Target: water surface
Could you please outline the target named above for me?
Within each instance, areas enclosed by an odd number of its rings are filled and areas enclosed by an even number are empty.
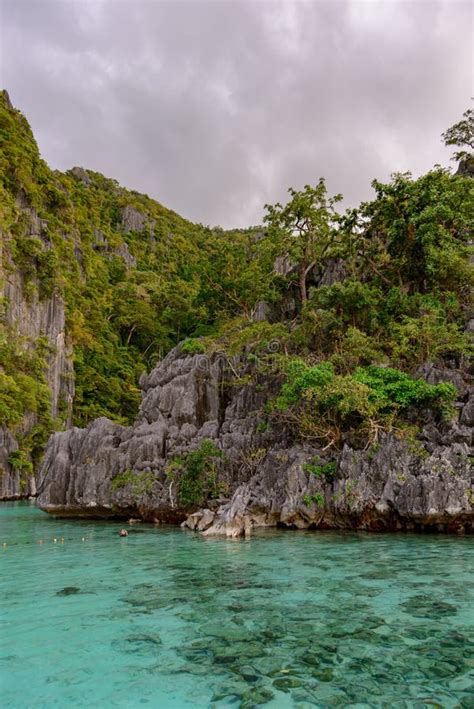
[[[129,538],[118,538],[120,524],[54,520],[25,502],[0,504],[0,703],[6,707],[143,707],[183,709],[202,707],[267,707],[273,709],[320,707],[474,708],[474,539],[445,536],[379,535],[349,533],[265,531],[248,540],[209,539],[177,528],[132,527]]]

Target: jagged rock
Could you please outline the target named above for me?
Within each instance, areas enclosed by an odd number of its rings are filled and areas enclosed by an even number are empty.
[[[465,405],[463,406],[460,417],[460,423],[464,426],[471,428],[471,435],[472,433],[472,427],[474,427],[474,389],[471,389],[469,397]]]
[[[188,510],[180,509],[175,501],[173,487],[167,479],[164,470],[167,459],[198,446],[203,439],[213,439],[237,469],[241,451],[250,447],[255,437],[256,416],[251,413],[263,404],[266,394],[246,387],[236,388],[231,397],[226,385],[229,374],[220,356],[210,359],[202,355],[182,356],[177,347],[150,374],[141,378],[143,397],[137,420],[132,427],[119,426],[104,418],[98,419],[85,429],[76,428],[52,435],[46,451],[40,477],[38,504],[44,509],[59,514],[87,516],[138,516],[153,521],[180,521],[187,516]],[[242,481],[244,475],[230,468],[222,477],[227,487]],[[112,482],[117,476],[131,473],[131,483],[118,486]],[[154,481],[149,489],[137,492],[147,475]]]
[[[468,177],[474,177],[474,156],[472,154],[461,160],[458,166],[457,172],[455,174],[459,176]]]
[[[133,231],[138,232],[143,232],[146,228],[149,232],[153,231],[155,225],[155,221],[150,219],[144,214],[130,205],[126,205],[122,210],[121,219],[121,224],[122,230],[126,233]]]
[[[347,267],[343,259],[330,259],[321,274],[320,278],[316,278],[318,286],[330,286],[337,282],[344,281],[347,277]]]
[[[89,186],[92,182],[91,178],[85,169],[81,167],[75,166],[69,171],[74,177],[87,186]]]
[[[123,243],[118,247],[113,250],[113,253],[123,259],[127,267],[128,268],[132,268],[136,267],[137,262],[134,256],[130,252],[126,243]]]
[[[116,247],[110,245],[105,236],[100,230],[96,229],[94,231],[94,249],[110,255],[122,258],[127,268],[135,268],[137,264],[136,259],[130,252],[127,243],[124,242]]]
[[[355,451],[345,446],[340,458],[337,475],[333,481],[318,479],[304,471],[303,465],[310,457],[300,448],[294,448],[278,455],[288,458],[282,464],[275,460],[275,454],[270,453],[261,471],[246,483],[238,487],[231,500],[217,511],[212,525],[205,530],[205,535],[244,536],[249,527],[285,525],[296,528],[346,528],[395,531],[432,529],[437,531],[474,532],[474,502],[468,444],[463,443],[448,447],[441,447],[425,459],[418,458],[405,443],[388,435],[375,454],[365,451]]]
[[[260,322],[269,321],[271,316],[271,308],[269,304],[265,301],[259,301],[255,307],[252,315],[255,322]]]
[[[465,396],[469,389],[469,388],[462,371],[454,368],[448,368],[439,366],[431,362],[427,362],[418,368],[415,374],[416,377],[425,379],[429,384],[437,384],[441,382],[448,382],[453,384],[458,390],[461,396]]]
[[[184,356],[178,346],[149,375],[141,376],[142,403],[134,426],[122,427],[102,418],[87,427],[54,434],[49,443],[41,473],[38,502],[41,508],[56,515],[138,517],[145,520],[180,522],[207,535],[219,534],[230,536],[249,535],[256,527],[280,525],[297,528],[354,528],[372,530],[402,530],[473,531],[474,499],[471,459],[472,447],[471,404],[461,402],[461,421],[437,426],[432,422],[425,425],[421,440],[414,443],[387,434],[372,450],[355,450],[346,445],[338,456],[336,473],[328,478],[308,473],[304,465],[315,458],[324,459],[324,453],[307,444],[292,445],[283,429],[259,434],[259,411],[276,386],[271,376],[248,385],[236,384],[234,371],[243,363],[235,360],[230,367],[222,354],[210,358],[204,355]],[[167,460],[196,448],[205,437],[213,440],[226,457],[219,478],[232,496],[218,505],[211,499],[203,510],[180,508],[173,485],[164,472]],[[454,374],[445,370],[443,380],[449,380]],[[436,380],[443,378],[436,369]]]
[[[290,257],[287,255],[282,256],[278,256],[275,260],[273,268],[275,274],[286,276],[297,271],[297,264],[291,261]]]
[[[215,516],[215,512],[209,509],[205,509],[194,513],[188,516],[182,526],[185,526],[191,529],[198,531],[204,531],[210,527],[214,520]]]
[[[14,106],[12,104],[9,94],[6,89],[3,89],[2,91],[3,97],[5,101],[6,105],[9,110],[14,110]]]

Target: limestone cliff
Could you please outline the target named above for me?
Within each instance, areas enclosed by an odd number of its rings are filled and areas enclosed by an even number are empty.
[[[278,386],[270,375],[242,385],[242,362],[227,362],[223,356],[184,356],[177,347],[142,382],[143,395],[139,415],[133,427],[121,427],[101,418],[86,428],[53,434],[42,466],[38,505],[44,510],[59,516],[113,516],[177,522],[187,518],[186,525],[209,534],[242,535],[254,527],[279,525],[297,528],[354,528],[372,530],[420,530],[472,532],[474,528],[474,496],[472,462],[472,435],[474,395],[463,372],[432,368],[424,374],[433,381],[449,378],[460,386],[457,420],[445,425],[427,422],[418,441],[404,441],[388,433],[370,450],[356,450],[345,445],[330,476],[317,476],[308,471],[308,462],[317,458],[324,462],[329,454],[292,439],[292,431],[262,426],[262,406]],[[220,498],[207,500],[203,510],[178,505],[166,468],[167,462],[186,451],[195,450],[205,438],[213,441],[225,456],[219,466]]]
[[[60,416],[62,421],[67,425],[71,424],[72,405],[74,394],[74,383],[72,357],[72,348],[67,338],[65,324],[65,302],[58,293],[54,292],[48,297],[40,299],[37,288],[25,287],[25,282],[20,271],[7,255],[0,252],[0,292],[3,304],[3,318],[6,329],[7,337],[14,340],[18,348],[34,351],[39,340],[42,338],[47,350],[45,375],[50,393],[51,416],[55,419]],[[12,453],[18,450],[18,439],[29,435],[39,418],[31,411],[16,428],[14,436],[6,427],[2,428],[0,439],[0,499],[12,499],[36,494],[36,483],[33,475],[25,476],[21,471],[9,462]],[[28,208],[24,203],[18,202],[18,208],[27,225],[28,235],[39,239],[44,238],[45,223],[38,216],[34,209]]]

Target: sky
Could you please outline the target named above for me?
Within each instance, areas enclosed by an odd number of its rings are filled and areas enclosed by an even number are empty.
[[[213,226],[244,227],[262,222],[264,204],[285,200],[289,185],[297,189],[326,177],[329,193],[343,192],[346,207],[372,197],[371,179],[388,180],[392,172],[411,170],[416,177],[438,163],[448,167],[451,150],[444,146],[439,134],[461,118],[473,95],[473,3],[460,0],[347,0],[280,2],[265,0],[190,0],[0,0],[0,83],[31,124],[44,159],[54,168],[64,170],[76,165],[96,170],[161,202],[191,220]]]

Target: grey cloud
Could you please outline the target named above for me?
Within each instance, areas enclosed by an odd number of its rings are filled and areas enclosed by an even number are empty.
[[[472,94],[472,7],[470,2],[340,0],[286,3],[257,1],[171,2],[143,0],[0,0],[1,82],[30,121],[45,159],[61,170],[78,164],[103,172],[131,188],[143,191],[192,220],[226,226],[244,226],[261,221],[264,203],[283,199],[288,185],[299,186],[325,175],[331,192],[343,192],[348,206],[370,196],[371,178],[387,179],[392,171],[410,169],[418,175],[437,162],[448,165],[450,153],[441,143],[440,133],[460,117]]]

